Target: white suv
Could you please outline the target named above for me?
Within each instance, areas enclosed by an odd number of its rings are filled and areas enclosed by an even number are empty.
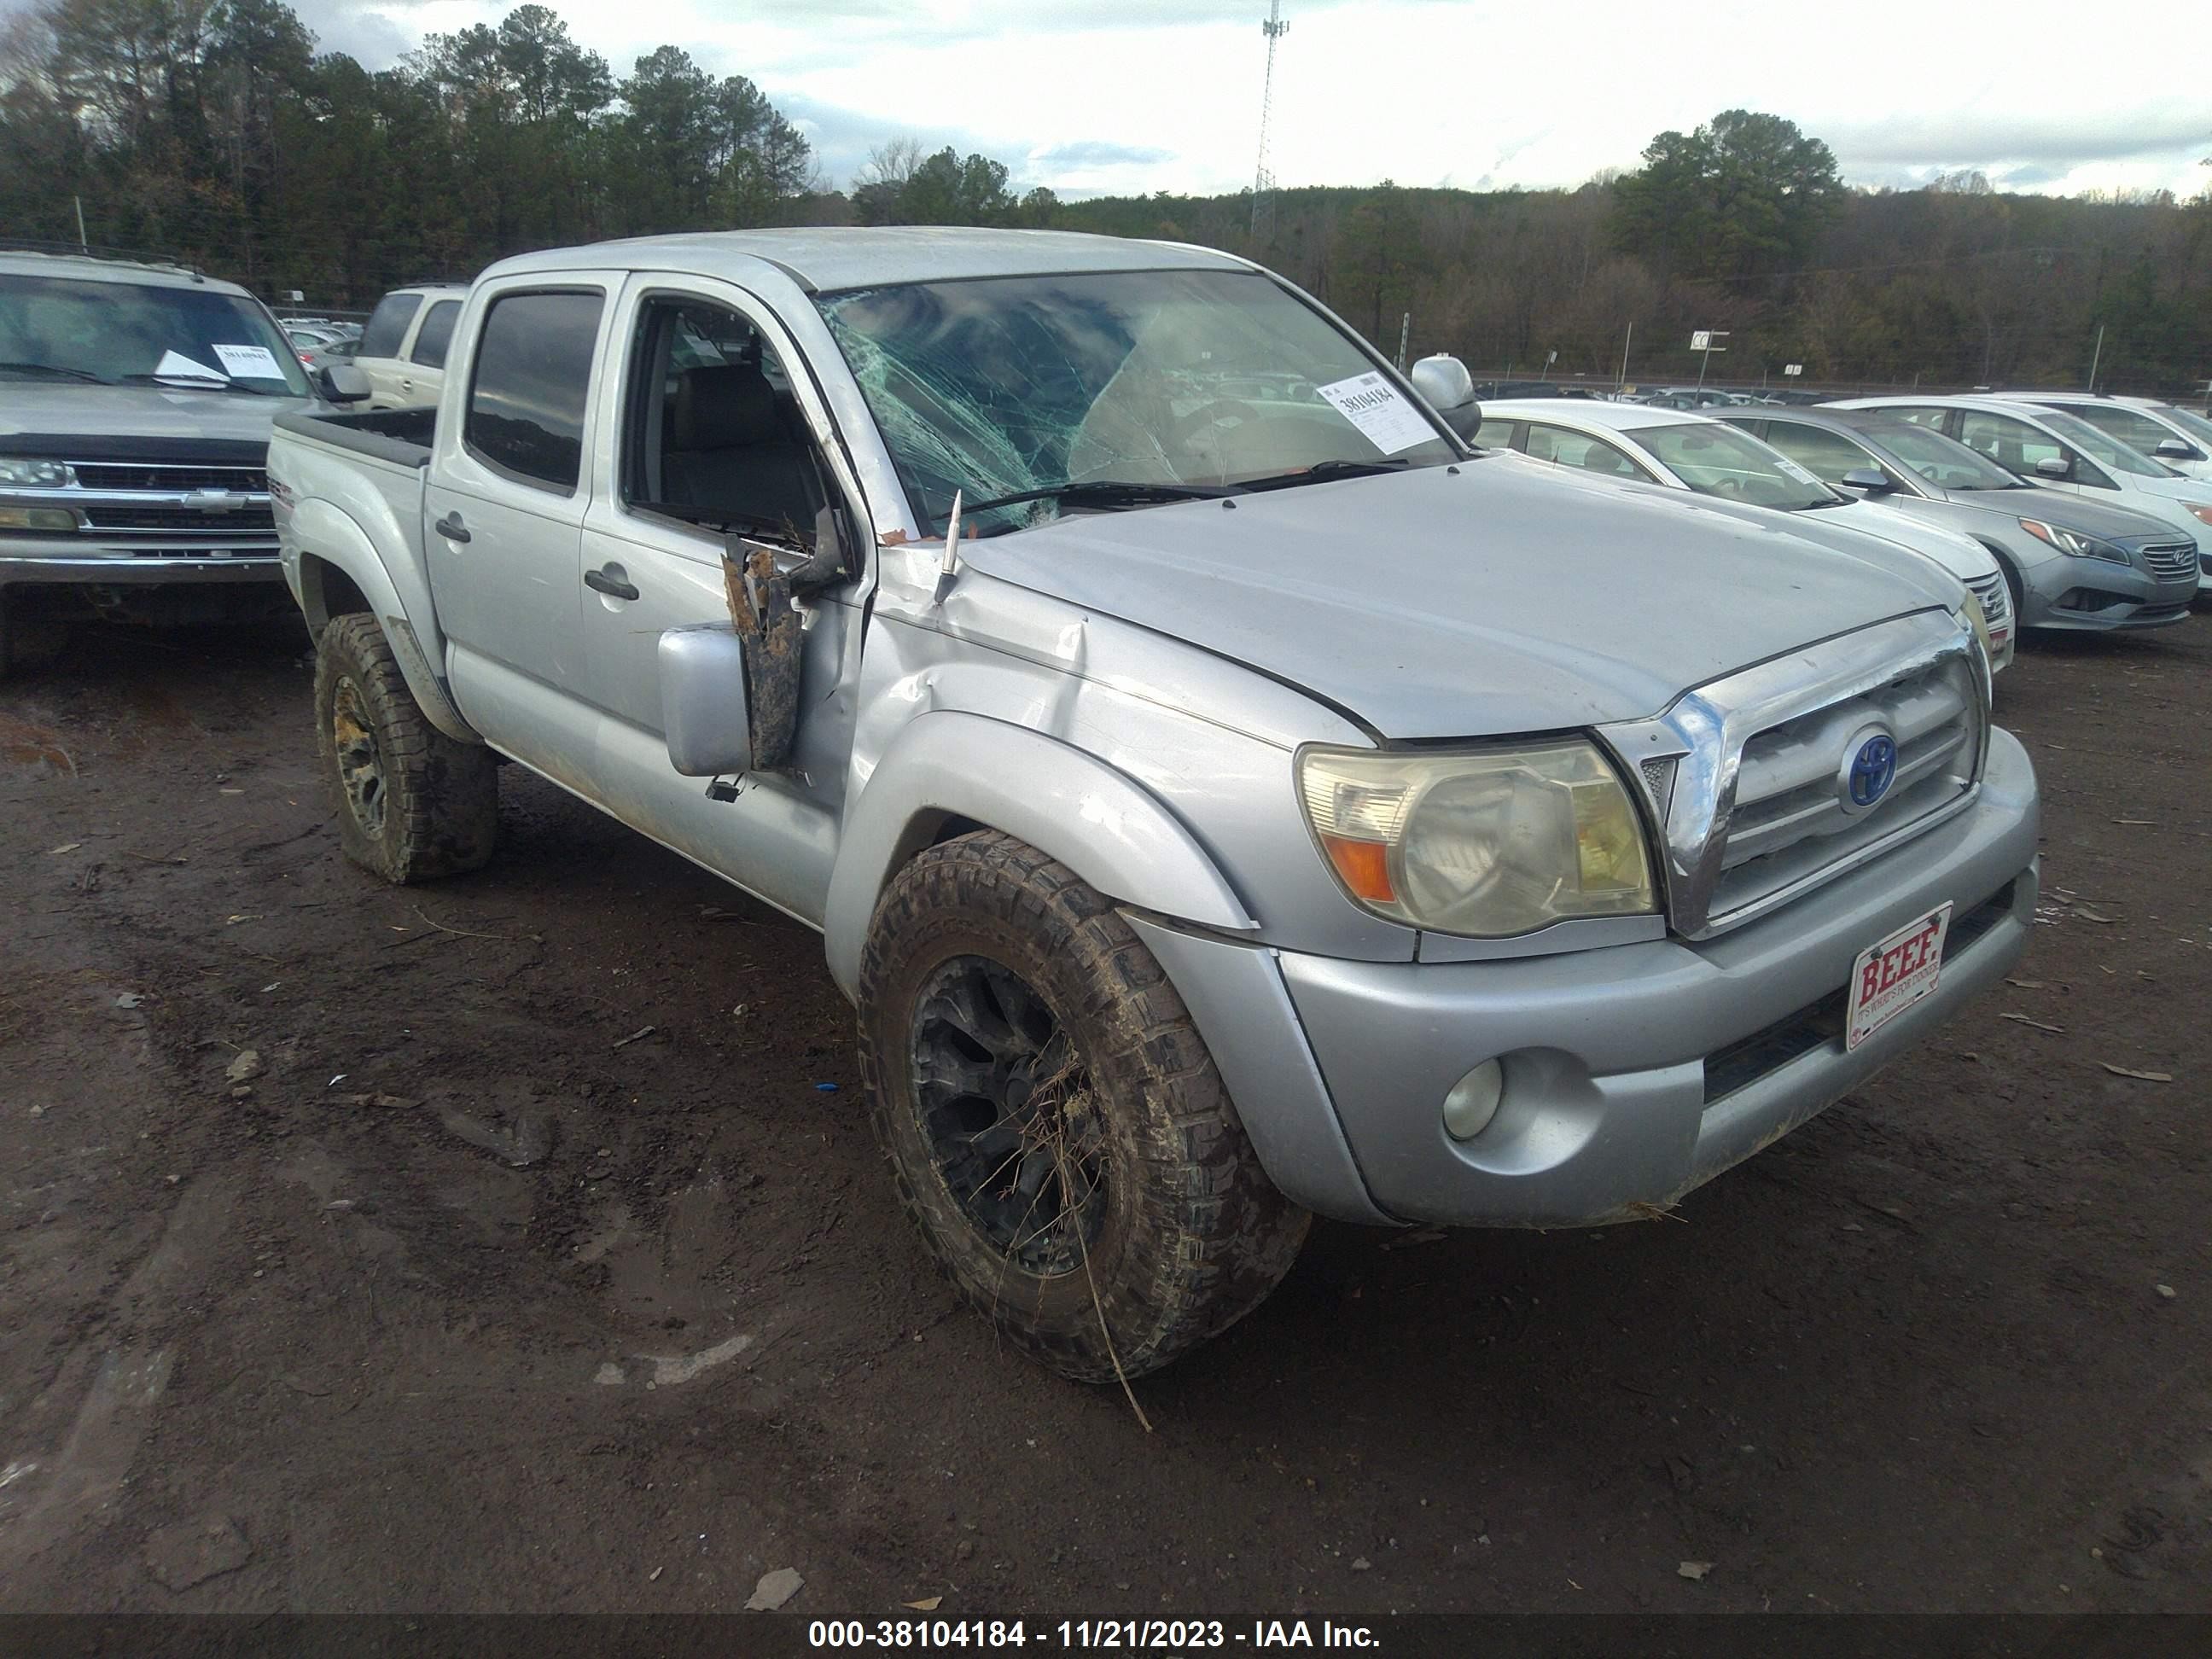
[[[2022,392],[2002,393],[2004,398],[2064,410],[2185,477],[2212,482],[2212,422],[2154,399],[2109,394]]]
[[[380,301],[366,324],[354,362],[367,376],[370,388],[368,408],[394,409],[435,405],[443,389],[445,357],[466,288],[459,284],[429,284],[392,290]]]

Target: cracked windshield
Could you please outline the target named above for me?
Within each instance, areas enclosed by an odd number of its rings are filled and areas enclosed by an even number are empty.
[[[1239,272],[1109,272],[897,285],[827,295],[819,305],[860,385],[926,529],[943,530],[957,490],[969,521],[987,535],[1049,521],[1066,510],[1141,505],[1452,460],[1457,452],[1352,339],[1266,277]]]

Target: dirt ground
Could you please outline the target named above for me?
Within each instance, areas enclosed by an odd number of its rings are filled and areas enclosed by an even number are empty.
[[[1005,1351],[952,1301],[906,1230],[863,1118],[844,1006],[811,936],[534,779],[506,774],[501,855],[483,874],[415,891],[384,889],[343,862],[313,773],[308,668],[297,633],[78,635],[66,661],[0,691],[0,1610],[736,1610],[771,1568],[804,1576],[791,1612],[884,1613],[933,1595],[951,1617],[1604,1610],[2212,1610],[2212,613],[2153,636],[2031,646],[2001,684],[1999,715],[2027,740],[2045,785],[2045,915],[2018,977],[1874,1085],[1657,1221],[1602,1232],[1410,1237],[1323,1224],[1275,1299],[1221,1341],[1139,1387],[1149,1437],[1116,1393],[1062,1383]]]

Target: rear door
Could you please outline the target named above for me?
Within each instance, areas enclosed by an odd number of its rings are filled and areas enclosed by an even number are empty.
[[[459,298],[433,300],[422,311],[406,353],[406,361],[397,367],[400,407],[435,406],[442,392],[447,354],[461,307]]]
[[[585,458],[591,452],[595,369],[618,276],[565,271],[555,276],[510,277],[471,296],[465,384],[440,423],[424,505],[424,547],[434,598],[448,642],[449,672],[459,707],[495,745],[576,787],[588,773],[576,752],[582,665],[577,566],[581,525],[592,497]]]
[[[372,410],[403,407],[399,383],[405,365],[402,355],[423,298],[420,294],[402,291],[386,294],[376,306],[365,326],[354,361],[370,382],[369,406]]]

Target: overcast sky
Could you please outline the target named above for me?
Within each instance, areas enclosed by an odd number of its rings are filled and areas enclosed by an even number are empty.
[[[1291,27],[1277,50],[1271,159],[1279,184],[1572,186],[1603,167],[1632,167],[1651,136],[1739,106],[1784,115],[1832,146],[1849,182],[1910,186],[1950,168],[1980,168],[2000,188],[2055,192],[2166,187],[2185,198],[2212,183],[2212,4],[2178,0],[2138,8],[2027,0],[1856,0],[1847,6],[1783,0],[1363,1],[1285,0]],[[1018,186],[1044,183],[1065,193],[1234,191],[1254,177],[1264,52],[1264,0],[569,0],[557,6],[576,36],[625,75],[637,55],[671,41],[717,74],[748,74],[809,134],[832,185],[845,186],[872,145],[904,131],[1006,161]],[[510,7],[471,0],[293,0],[324,45],[381,68],[430,32],[495,20]]]

